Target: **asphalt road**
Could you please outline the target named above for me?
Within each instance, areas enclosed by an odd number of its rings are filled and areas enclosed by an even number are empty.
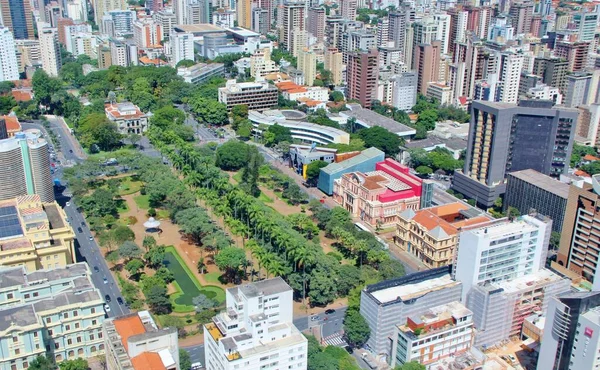
[[[106,314],[110,317],[123,315],[131,312],[126,306],[118,304],[117,299],[121,294],[117,285],[96,242],[93,238],[85,219],[74,205],[65,205],[70,201],[70,197],[62,194],[69,194],[68,187],[56,194],[57,202],[63,207],[76,235],[76,257],[78,262],[87,262],[92,272],[92,280],[94,284],[100,291],[103,297],[109,296],[112,302],[108,303],[110,311]],[[51,128],[60,142],[61,152],[56,154],[64,159],[62,164],[74,164],[83,161],[85,155],[78,143],[59,119],[51,116],[48,120]],[[52,141],[39,120],[38,123],[22,123],[23,128],[28,129],[32,128],[41,129],[46,135],[46,139]],[[55,169],[54,178],[61,179],[63,167],[59,166]],[[80,227],[82,232],[77,231]]]
[[[199,345],[187,347],[181,347],[189,353],[191,362],[193,364],[198,362],[202,364],[203,368],[205,365],[205,354],[204,343]]]
[[[327,314],[323,313],[318,315],[311,316],[311,324],[316,322],[321,325],[321,337],[324,338],[328,337],[331,335],[341,332],[343,327],[343,321],[347,307],[337,309],[333,314]],[[319,318],[313,321],[314,316]]]

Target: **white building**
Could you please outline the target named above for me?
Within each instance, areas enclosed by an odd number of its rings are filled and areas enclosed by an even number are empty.
[[[120,40],[110,39],[111,61],[113,65],[117,65],[121,66],[126,67],[133,65],[138,65],[138,57],[137,46],[134,44],[130,44]]]
[[[86,22],[87,20],[88,8],[86,0],[68,0],[66,3],[66,13],[68,18],[72,19],[75,23]]]
[[[504,281],[534,273],[544,266],[549,241],[550,227],[545,222],[527,215],[513,221],[502,219],[486,226],[464,231],[460,235],[460,239],[456,254],[453,274],[455,279],[463,283],[462,300],[464,303],[473,285]]]
[[[206,368],[212,370],[226,370],[241,369],[245,370],[280,369],[297,369],[302,370],[307,368],[307,340],[293,324],[293,290],[280,278],[280,277],[226,289],[226,310],[212,319],[213,323],[204,325],[205,361]]]
[[[133,28],[134,40],[138,48],[160,48],[164,37],[162,24],[150,18],[145,18],[143,19],[138,19],[134,21],[132,26]]]
[[[189,60],[194,61],[194,36],[192,33],[184,32],[180,32],[172,31],[170,37],[172,52],[173,57],[171,62],[174,66],[178,63],[183,60]]]
[[[396,77],[393,89],[393,106],[406,112],[410,111],[416,103],[417,97],[417,89],[418,77],[415,72],[406,72]]]
[[[108,119],[116,124],[119,132],[124,135],[135,134],[142,134],[148,130],[148,116],[141,111],[137,106],[129,102],[122,102],[124,103],[108,104],[105,105],[105,114]]]
[[[39,35],[42,65],[43,70],[51,77],[57,77],[62,65],[62,61],[59,46],[57,28],[41,28],[40,26]]]
[[[155,369],[176,370],[180,369],[179,362],[178,329],[174,328],[165,328],[159,329],[148,311],[142,311],[119,317],[107,319],[102,326],[106,351],[106,360],[109,370],[146,370]]]
[[[549,86],[545,84],[538,84],[538,85],[529,89],[526,94],[526,98],[537,100],[549,100],[553,101],[556,106],[562,104],[562,95],[558,87]]]
[[[19,79],[19,65],[16,54],[16,47],[13,35],[9,28],[0,26],[0,81],[11,81]]]
[[[452,104],[453,99],[452,88],[444,84],[434,82],[430,82],[428,86],[426,96],[437,100],[441,106],[449,105]]]
[[[473,327],[473,313],[458,301],[449,303],[427,309],[409,316],[404,324],[397,326],[393,338],[393,345],[391,363],[391,367],[400,366],[408,362],[415,361],[426,366],[451,356],[456,356],[464,352],[469,351],[473,343],[474,332]]]
[[[522,54],[506,52],[507,53],[502,53],[499,59],[500,64],[498,73],[500,77],[500,81],[498,82],[499,90],[499,96],[496,97],[496,101],[508,103],[516,104],[518,100],[519,86],[524,59]]]

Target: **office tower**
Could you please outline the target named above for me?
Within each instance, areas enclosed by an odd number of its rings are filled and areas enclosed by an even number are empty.
[[[368,286],[361,291],[360,312],[367,322],[371,330],[371,334],[366,345],[377,356],[382,356],[391,362],[392,341],[390,339],[393,335],[396,326],[406,323],[406,319],[412,315],[419,314],[428,309],[444,304],[460,300],[462,287],[461,283],[452,279],[449,267],[441,267],[407,275],[400,278],[385,281]]]
[[[87,16],[88,12],[87,1],[85,0],[67,0],[66,7],[66,16],[74,21],[78,23],[87,21]]]
[[[0,24],[10,29],[15,39],[34,39],[33,15],[32,13],[30,1],[22,0],[0,0]]]
[[[172,51],[172,64],[175,65],[183,60],[194,60],[194,37],[192,33],[182,32],[177,32],[176,30],[172,30],[170,38]]]
[[[45,6],[45,19],[46,19],[45,23],[49,24],[52,28],[56,28],[57,26],[57,22],[58,18],[62,17],[62,15],[61,6],[55,1],[51,1],[50,3]]]
[[[294,44],[293,37],[293,31],[305,31],[305,7],[304,3],[285,3],[283,8],[282,31],[281,29],[282,35],[281,39],[282,47],[291,53],[299,46]],[[301,44],[301,48],[307,46]]]
[[[106,348],[106,357],[107,368],[113,370],[162,369],[175,370],[180,368],[178,337],[178,329],[173,327],[159,329],[149,311],[140,311],[117,317],[107,318],[102,325],[103,343],[103,348]]]
[[[478,101],[472,102],[468,144],[463,172],[456,171],[453,181],[453,187],[467,197],[474,199],[485,208],[491,207],[496,198],[505,191],[504,181],[506,173],[530,168],[547,175],[557,177],[567,171],[575,133],[578,111],[570,108],[552,107],[552,102],[522,100],[518,105]]]
[[[94,10],[94,19],[96,23],[100,26],[100,31],[105,31],[102,27],[102,19],[104,15],[112,11],[117,10],[127,10],[127,4],[126,0],[91,0],[92,5]]]
[[[459,242],[455,256],[453,275],[456,280],[463,284],[462,301],[466,301],[467,296],[471,289],[476,285],[510,280],[531,274],[540,270],[546,262],[547,247],[550,239],[550,227],[546,222],[535,217],[525,215],[516,220],[510,220],[504,219],[474,228],[465,229],[461,232]]]
[[[12,33],[8,28],[0,26],[0,81],[13,81],[19,79],[19,66],[16,53],[16,45]]]
[[[395,78],[393,89],[393,101],[392,105],[398,109],[407,112],[411,110],[416,103],[418,86],[418,75],[414,72],[405,72]]]
[[[534,7],[534,3],[530,1],[526,0],[525,1],[517,2],[512,3],[511,8],[510,6],[509,14],[514,31],[517,35],[522,34],[526,34],[530,33],[530,30]]]
[[[499,16],[495,18],[495,23],[490,28],[489,36],[489,40],[493,41],[497,41],[499,38],[505,42],[514,39],[514,29],[511,23],[508,23],[507,17],[503,16]]]
[[[182,25],[180,24],[185,24],[186,14],[186,10],[188,1],[186,0],[173,0],[172,2],[173,12],[175,15],[175,24]]]
[[[162,10],[164,6],[163,1],[164,0],[146,0],[145,8],[151,12],[152,13],[158,12],[158,11]]]
[[[438,37],[438,23],[431,17],[425,17],[412,25],[414,31],[413,42],[414,47],[420,44],[429,44],[436,40],[440,40]]]
[[[507,180],[506,191],[503,203],[503,208],[506,212],[510,206],[516,209],[522,214],[527,214],[533,211],[549,217],[553,220],[552,225],[552,230],[560,233],[562,229],[566,209],[569,190],[569,185],[558,180],[531,169],[516,171],[507,174]]]
[[[230,370],[242,368],[249,370],[257,370],[276,365],[280,368],[306,370],[307,366],[307,338],[293,325],[293,290],[278,276],[277,278],[241,285],[226,290],[226,310],[214,317],[213,322],[204,325],[204,339],[206,344],[205,361],[207,369],[217,369]]]
[[[600,317],[598,309],[600,305],[600,292],[594,291],[590,292],[567,292],[551,298],[547,311],[537,368],[539,370],[589,370],[596,369],[599,364],[598,356],[600,328],[598,324]]]
[[[107,13],[102,19],[102,31],[112,37],[119,36],[133,35],[133,23],[137,17],[135,11],[123,10],[114,10]]]
[[[347,75],[346,79],[347,83],[347,90],[346,92],[348,100],[358,100],[364,108],[370,108],[372,102],[375,98],[378,79],[379,75],[378,60],[378,52],[375,48],[369,51],[349,52],[348,54]]]
[[[91,273],[85,263],[79,263],[68,267],[27,273],[22,267],[0,269],[0,275],[4,284],[2,297],[0,301],[0,316],[9,322],[3,325],[0,345],[6,348],[12,347],[11,356],[1,356],[0,367],[8,369],[24,369],[39,356],[48,356],[58,362],[69,359],[88,358],[104,354],[104,345],[101,333],[101,327],[105,315],[102,293],[93,285]]]
[[[324,41],[325,21],[326,18],[325,9],[322,7],[315,8],[313,7],[308,10],[307,30],[311,35],[317,39],[317,43],[321,43]]]
[[[516,104],[519,96],[519,86],[522,68],[523,68],[523,55],[518,53],[509,52],[505,52],[499,55],[499,63],[497,71],[500,79],[497,84],[496,95],[495,100],[500,102]]]
[[[593,41],[596,33],[596,26],[598,22],[599,16],[598,12],[581,12],[573,15],[573,20],[578,33],[578,41]]]
[[[236,11],[238,26],[250,29],[252,25],[252,0],[236,0]]]
[[[39,32],[39,37],[41,54],[42,66],[43,70],[51,77],[57,77],[60,69],[62,65],[62,61],[61,57],[57,31],[55,28],[41,28]]]
[[[54,201],[54,193],[52,177],[50,173],[50,161],[47,142],[42,138],[39,131],[34,130],[23,133],[17,133],[14,137],[0,141],[0,156],[4,164],[0,172],[0,200],[10,199],[23,195],[28,195],[36,194],[40,195],[42,202],[50,202]]]
[[[176,15],[169,9],[164,9],[153,14],[153,18],[157,23],[161,25],[163,34],[165,39],[168,39],[170,35],[172,30],[176,23]]]
[[[297,63],[298,69],[304,73],[305,85],[309,86],[313,86],[316,76],[317,69],[316,66],[316,55],[313,51],[309,51],[305,48],[306,49],[301,50],[299,54],[297,59]]]
[[[417,72],[418,79],[417,88],[419,93],[425,95],[427,91],[428,84],[431,82],[437,82],[439,77],[440,63],[440,41],[434,41],[430,44],[421,44],[417,45],[414,54],[414,61],[413,59],[414,68]]]
[[[415,20],[415,9],[411,8],[410,4],[406,3],[401,3],[397,11],[389,13],[389,40],[394,42],[394,46],[398,48],[405,48],[407,30]]]
[[[338,86],[342,84],[343,80],[343,68],[342,64],[343,56],[341,52],[337,48],[331,47],[325,51],[324,60],[324,69],[331,72],[331,80],[334,85]]]
[[[255,6],[265,11],[266,13],[266,22],[265,20],[267,31],[271,30],[273,26],[274,9],[275,3],[273,0],[258,0],[255,4]]]
[[[569,66],[569,63],[565,60],[557,58],[535,58],[532,73],[543,78],[543,83],[550,86],[558,87],[564,96],[566,93],[566,78]]]
[[[227,81],[226,86],[219,88],[218,93],[219,102],[227,106],[228,111],[231,111],[232,107],[236,105],[244,104],[248,105],[248,109],[262,111],[277,106],[278,96],[278,89],[266,82],[252,82],[238,83],[235,79]]]
[[[353,21],[356,20],[357,4],[357,0],[340,0],[340,2],[341,14],[342,18]]]

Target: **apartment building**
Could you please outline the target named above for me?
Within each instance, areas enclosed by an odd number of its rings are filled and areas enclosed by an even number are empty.
[[[346,94],[347,100],[358,100],[363,108],[370,108],[372,102],[376,96],[379,73],[378,62],[378,53],[375,48],[367,52],[355,52],[353,51],[348,53],[347,75],[346,80],[348,83]]]
[[[367,322],[371,330],[371,334],[366,344],[375,355],[391,364],[392,358],[392,339],[396,326],[405,324],[408,317],[419,314],[430,308],[460,300],[462,285],[459,281],[452,279],[449,267],[441,267],[404,276],[400,278],[385,281],[365,287],[361,293],[360,312]]]
[[[159,329],[148,311],[141,311],[119,317],[107,319],[102,326],[102,330],[106,352],[106,360],[109,370],[149,370],[153,369],[176,370],[180,369],[179,357],[178,334],[177,328],[165,328]]]
[[[409,168],[389,158],[376,164],[375,171],[365,172],[353,172],[347,173],[334,181],[333,199],[341,206],[349,211],[352,217],[358,217],[363,222],[375,227],[388,226],[394,224],[399,213],[408,210],[419,210],[422,187],[422,180],[409,173]]]
[[[537,368],[539,370],[590,370],[595,369],[600,365],[598,357],[600,328],[598,324],[600,317],[598,310],[600,306],[600,292],[566,292],[551,299],[547,311]]]
[[[561,232],[563,225],[569,192],[569,185],[536,171],[532,169],[512,172],[507,175],[506,190],[505,196],[503,202],[503,208],[506,212],[510,206],[519,210],[520,214],[526,214],[534,210],[538,213],[552,218],[552,231]]]
[[[550,299],[555,296],[570,291],[571,281],[545,269],[542,269],[531,274],[505,281],[474,286],[468,294],[465,303],[468,308],[473,311],[473,317],[474,325],[477,330],[474,344],[478,347],[482,346],[486,347],[494,345],[508,339],[520,336],[526,318],[537,312],[545,313]]]
[[[28,272],[23,266],[0,268],[0,346],[2,353],[0,357],[0,370],[26,369],[38,355],[48,355],[57,362],[70,359],[96,356],[104,353],[104,342],[101,327],[105,315],[103,307],[104,303],[100,291],[96,289],[91,279],[91,272],[86,263],[79,263],[60,268]]]
[[[226,294],[226,310],[213,318],[213,322],[204,326],[205,363],[206,369],[221,370],[239,369],[256,370],[268,368],[289,369],[307,369],[307,340],[293,324],[293,290],[281,277],[274,278],[227,289]]]
[[[124,102],[122,103],[110,103],[105,105],[105,114],[108,119],[116,124],[119,132],[124,135],[135,134],[142,134],[148,130],[149,125],[148,120],[148,116],[144,113],[134,104],[130,102]]]
[[[225,87],[219,88],[218,93],[219,102],[225,104],[230,112],[233,106],[243,104],[248,105],[249,110],[256,110],[261,111],[275,107],[278,103],[278,89],[265,82],[260,83],[252,82],[237,83],[235,79],[228,80]]]
[[[62,61],[58,39],[57,28],[40,28],[39,41],[41,53],[42,68],[50,77],[57,77],[62,65]]]
[[[8,28],[0,26],[0,81],[13,81],[19,79],[19,64],[17,58],[15,41],[11,32]]]
[[[474,332],[473,325],[473,313],[457,300],[449,303],[434,307],[408,316],[405,324],[398,325],[392,338],[393,343],[391,367],[400,366],[408,362],[414,361],[426,366],[437,362],[445,358],[458,356],[462,353],[469,351],[473,343]]]
[[[537,217],[526,215],[514,220],[501,219],[489,224],[462,231],[457,250],[453,273],[454,277],[463,284],[462,301],[466,301],[467,295],[474,285],[505,281],[528,275],[540,270],[545,265],[548,244],[550,239],[550,220],[543,220]]]
[[[416,211],[408,209],[398,214],[394,241],[397,246],[417,257],[430,268],[447,266],[453,263],[461,229],[465,227],[480,225],[490,222],[491,218],[484,213],[473,213],[469,207],[461,203],[457,202]]]

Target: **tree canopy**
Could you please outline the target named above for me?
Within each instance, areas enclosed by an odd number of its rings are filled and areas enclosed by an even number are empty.
[[[366,147],[375,147],[383,151],[388,157],[394,157],[400,152],[400,145],[402,145],[402,140],[395,134],[380,126],[373,126],[373,127],[362,129],[357,132],[357,136],[362,139]]]

